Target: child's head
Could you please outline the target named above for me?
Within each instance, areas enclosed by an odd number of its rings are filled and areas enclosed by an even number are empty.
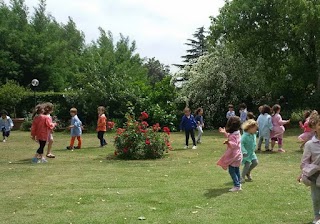
[[[271,109],[269,105],[264,105],[262,110],[262,114],[269,114],[270,116],[271,112]]]
[[[272,108],[273,113],[276,114],[276,113],[280,113],[281,109],[281,106],[279,104],[275,104]]]
[[[231,104],[229,104],[228,107],[229,111],[234,111],[234,106]]]
[[[303,116],[305,120],[310,117],[310,116],[312,112],[311,110],[305,110],[303,114]]]
[[[97,110],[99,115],[101,115],[105,113],[105,107],[103,106],[99,106]]]
[[[2,109],[1,114],[2,119],[6,119],[8,115],[8,114],[6,110],[3,110]]]
[[[251,112],[248,112],[247,114],[247,118],[248,120],[253,119],[254,120],[255,119],[255,115]]]
[[[251,134],[255,134],[257,132],[258,128],[258,124],[255,120],[251,119],[249,120],[247,120],[244,124],[243,122],[242,129],[246,132]]]
[[[54,108],[54,105],[52,103],[48,102],[46,104],[45,102],[42,106],[43,112],[43,114],[47,115],[52,113]]]
[[[317,123],[319,123],[320,121],[320,117],[317,111],[315,109],[310,115],[309,119],[309,123],[308,124],[311,129],[316,129]]]
[[[191,109],[188,107],[187,106],[184,110],[185,117],[186,116],[190,116],[191,112]]]
[[[195,113],[197,115],[203,115],[203,109],[202,108],[198,108]]]
[[[264,106],[260,105],[262,106],[259,106],[258,111],[259,109],[259,113],[262,114],[263,112]]]
[[[70,115],[73,116],[77,115],[77,109],[75,108],[71,108],[70,111]]]
[[[247,108],[247,107],[245,103],[243,103],[239,105],[239,109],[242,110],[248,109]]]
[[[226,132],[231,133],[238,131],[239,131],[239,130],[241,126],[241,122],[239,117],[237,116],[233,116],[235,117],[230,117],[227,122],[226,127]]]

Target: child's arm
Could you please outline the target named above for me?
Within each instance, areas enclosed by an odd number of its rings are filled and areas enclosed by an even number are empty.
[[[242,136],[241,141],[241,150],[244,157],[246,157],[248,153],[248,152],[245,146],[245,142],[247,141],[246,136]]]
[[[219,131],[222,135],[223,133],[225,137],[228,138],[229,134],[227,133],[225,128],[221,128],[220,126]],[[228,140],[224,143],[227,144]]]
[[[280,114],[279,115],[278,117],[277,115],[277,121],[280,125],[284,125],[289,123],[291,121],[289,120],[283,120]]]
[[[274,130],[273,129],[272,119],[271,116],[268,118],[268,126],[270,131]]]
[[[307,165],[311,163],[311,157],[312,155],[310,150],[307,144],[305,146],[303,155],[301,160],[301,164],[300,168],[302,169]]]
[[[11,118],[8,119],[8,120],[10,127],[11,130],[14,126],[14,124]]]
[[[52,122],[50,117],[46,117],[45,123],[48,128],[52,130],[55,128],[56,125],[57,124]]]
[[[185,117],[183,116],[180,123],[180,130],[184,130]]]
[[[237,149],[238,147],[237,136],[235,135],[229,135],[228,138],[228,140],[226,144],[232,149]]]

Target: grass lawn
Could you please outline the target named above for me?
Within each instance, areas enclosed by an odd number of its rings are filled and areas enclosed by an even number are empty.
[[[122,161],[106,158],[115,151],[112,143],[103,149],[96,147],[98,143],[95,134],[83,134],[83,149],[76,151],[63,150],[69,142],[69,134],[55,133],[54,152],[58,158],[49,160],[48,164],[31,164],[31,159],[38,145],[29,139],[29,133],[23,132],[14,132],[7,143],[0,143],[0,171],[1,175],[0,190],[0,223],[155,223],[187,223],[243,224],[270,223],[306,224],[313,220],[313,215],[309,189],[303,185],[296,182],[296,178],[299,173],[299,163],[302,153],[298,151],[297,136],[300,130],[291,130],[286,133],[284,143],[287,153],[258,154],[260,164],[253,173],[254,182],[244,184],[242,193],[227,193],[232,186],[231,180],[227,172],[216,166],[216,162],[224,152],[223,137],[216,132],[206,132],[202,144],[195,150],[182,150],[184,137],[182,133],[171,134],[171,138],[175,151],[170,152],[164,159],[152,161]],[[145,217],[144,222],[137,219],[141,216]],[[110,140],[114,136],[110,134],[106,137]]]

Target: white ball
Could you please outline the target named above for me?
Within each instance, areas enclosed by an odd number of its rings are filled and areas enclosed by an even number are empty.
[[[31,83],[31,85],[35,87],[39,85],[39,81],[37,79],[33,79]]]

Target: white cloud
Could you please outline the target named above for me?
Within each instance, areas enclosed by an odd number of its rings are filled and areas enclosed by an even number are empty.
[[[220,7],[224,5],[224,0],[200,0],[196,1],[174,0],[94,0],[47,0],[47,10],[60,22],[66,22],[69,16],[73,18],[79,28],[85,33],[87,42],[97,39],[99,35],[98,27],[112,31],[116,38],[120,32],[128,36],[137,42],[138,51],[142,57],[155,57],[165,64],[175,64],[181,62],[180,56],[185,54],[186,47],[184,44],[187,38],[190,38],[197,28],[203,26],[208,27],[210,24],[209,16],[217,15]],[[39,2],[36,0],[26,0],[27,6],[32,9]]]

